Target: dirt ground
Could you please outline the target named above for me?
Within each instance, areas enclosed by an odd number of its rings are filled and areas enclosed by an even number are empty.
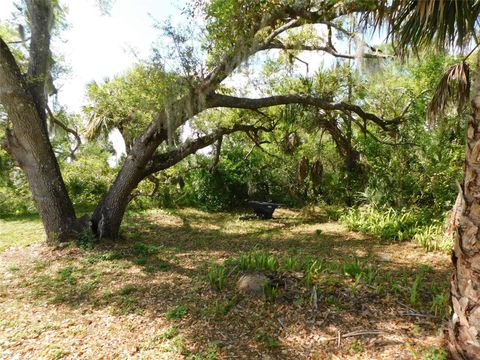
[[[396,243],[371,238],[349,231],[320,210],[304,212],[282,209],[275,212],[275,220],[241,220],[240,214],[208,213],[193,209],[154,211],[129,215],[122,228],[122,241],[91,245],[86,242],[54,249],[39,241],[27,246],[14,246],[0,253],[0,359],[423,359],[442,359],[443,326],[448,309],[449,258],[447,254],[428,252],[410,242]],[[240,293],[236,287],[237,279],[247,273],[260,273],[271,279],[272,287],[264,287],[263,294]]]

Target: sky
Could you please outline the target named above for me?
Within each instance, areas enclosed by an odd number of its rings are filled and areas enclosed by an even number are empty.
[[[179,17],[182,1],[176,0],[115,0],[109,15],[103,15],[96,0],[65,0],[61,2],[68,7],[66,18],[69,28],[61,32],[59,39],[55,39],[52,46],[54,52],[62,55],[66,65],[70,70],[66,76],[54,82],[59,91],[57,99],[58,103],[66,107],[69,111],[78,113],[86,102],[85,93],[87,84],[93,81],[100,82],[107,78],[124,72],[135,65],[140,59],[147,59],[150,55],[152,44],[159,37],[159,32],[154,26],[155,22],[171,19],[175,24],[175,17]],[[115,149],[116,155],[108,160],[111,165],[115,164],[125,151],[125,144],[119,132],[115,129],[108,137]],[[12,20],[12,14],[15,10],[14,0],[0,0],[0,22]]]
[[[106,78],[123,72],[134,65],[140,59],[145,59],[149,56],[152,43],[158,38],[159,32],[153,26],[155,20],[161,21],[179,15],[181,1],[169,0],[116,0],[112,7],[110,15],[103,15],[95,0],[64,0],[62,3],[68,6],[67,21],[69,28],[61,33],[60,38],[54,41],[53,50],[63,55],[66,64],[71,70],[66,79],[59,80],[56,84],[59,89],[59,104],[66,105],[70,111],[78,111],[85,102],[85,85],[92,81],[100,82]],[[0,0],[0,21],[11,19],[11,15],[14,10],[14,0]]]

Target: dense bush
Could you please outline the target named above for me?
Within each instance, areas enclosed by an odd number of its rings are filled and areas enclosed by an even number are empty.
[[[453,243],[451,238],[445,234],[444,227],[444,217],[435,216],[430,209],[415,208],[398,210],[393,208],[383,207],[378,208],[366,205],[356,208],[349,209],[346,214],[340,216],[340,221],[346,225],[351,229],[375,236],[387,240],[400,241],[413,240],[423,247],[428,251],[435,250],[445,251],[451,249]]]
[[[35,208],[32,200],[30,191],[23,172],[15,166],[4,150],[0,150],[0,215],[6,216],[8,215],[29,214],[35,212]]]

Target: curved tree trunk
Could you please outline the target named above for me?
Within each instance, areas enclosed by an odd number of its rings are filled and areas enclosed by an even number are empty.
[[[72,237],[78,227],[73,206],[69,198],[60,170],[50,143],[44,119],[31,91],[27,85],[6,43],[0,37],[0,101],[8,115],[8,119],[13,127],[6,132],[7,140],[4,146],[24,171],[30,186],[35,204],[40,215],[47,235],[47,241],[51,242],[64,241]]]
[[[448,337],[450,354],[455,359],[480,359],[480,230],[480,112],[480,57],[477,66],[475,85],[475,95],[472,101],[472,114],[467,127],[467,145],[464,169],[464,180],[459,196],[457,215],[455,220],[456,230],[454,249],[452,256],[454,271],[451,281],[451,297],[453,312],[449,325],[449,332]]]
[[[166,123],[167,115],[165,111],[159,113],[157,119],[133,145],[120,172],[117,176],[114,182],[95,209],[91,219],[92,230],[99,239],[105,237],[114,239],[118,238],[121,223],[127,206],[131,198],[131,193],[146,176],[145,168],[160,143],[168,138],[168,133]],[[159,126],[158,123],[165,124]]]
[[[98,238],[108,238],[117,239],[119,235],[120,226],[127,206],[131,198],[131,194],[145,175],[137,166],[136,162],[132,159],[127,158],[126,162],[121,171],[108,191],[96,208],[92,216],[92,229]]]

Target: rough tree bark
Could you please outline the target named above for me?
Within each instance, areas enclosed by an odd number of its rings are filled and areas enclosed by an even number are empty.
[[[475,94],[471,103],[472,107],[472,113],[467,126],[467,145],[464,169],[464,178],[459,197],[456,222],[456,229],[454,248],[452,255],[454,270],[451,281],[451,298],[453,309],[453,313],[449,323],[448,332],[449,352],[454,359],[480,359],[480,230],[480,112],[480,56],[477,62],[475,85]]]
[[[100,237],[118,238],[120,226],[122,220],[132,192],[138,185],[142,179],[146,177],[144,169],[150,159],[161,142],[166,140],[168,136],[167,125],[167,113],[164,111],[158,114],[157,118],[142,135],[132,146],[126,159],[124,164],[111,187],[96,207],[91,219],[92,229],[95,234]]]
[[[49,45],[50,41],[49,29],[52,10],[50,0],[31,0],[27,2],[30,15],[30,22],[32,27],[29,68],[26,79],[22,74],[7,44],[0,38],[0,102],[8,115],[8,120],[11,124],[11,128],[7,128],[6,135],[6,142],[2,145],[11,155],[23,170],[29,183],[34,201],[43,223],[48,241],[52,242],[69,240],[79,228],[79,224],[76,219],[74,210],[61,175],[59,167],[49,140],[46,124],[46,105],[45,82],[48,70],[50,55]]]

